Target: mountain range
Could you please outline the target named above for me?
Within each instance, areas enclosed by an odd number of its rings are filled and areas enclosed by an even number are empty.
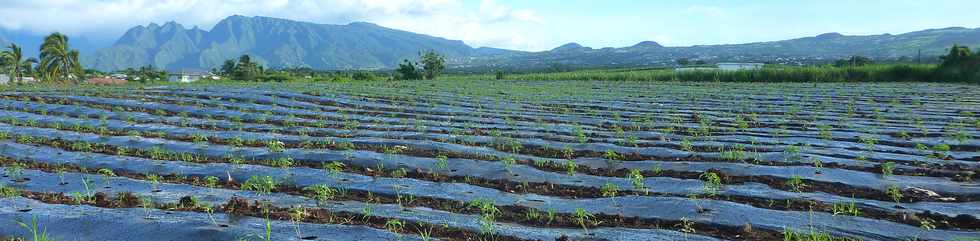
[[[415,59],[421,51],[434,50],[447,56],[448,68],[462,70],[527,70],[557,68],[579,68],[672,66],[681,58],[711,62],[769,62],[791,64],[821,63],[854,55],[865,56],[880,60],[913,59],[919,56],[935,58],[955,43],[980,49],[980,28],[971,29],[958,27],[926,30],[894,35],[890,34],[855,36],[832,33],[787,40],[756,43],[667,47],[652,41],[644,41],[629,47],[593,49],[572,42],[547,51],[531,52],[482,47],[474,48],[458,40],[453,40],[383,27],[372,23],[358,22],[342,25],[322,24],[267,17],[249,17],[236,15],[225,18],[209,30],[185,27],[175,22],[132,27],[112,44],[81,38],[71,38],[71,45],[81,51],[84,67],[102,70],[115,70],[151,65],[169,70],[188,69],[210,69],[221,65],[226,60],[248,53],[259,63],[271,68],[304,67],[326,70],[363,69],[392,69],[403,59]],[[42,37],[16,31],[0,30],[0,45],[15,42],[23,46],[27,56],[35,56]]]
[[[895,61],[900,60],[912,62],[920,58],[930,61],[943,54],[954,44],[963,45],[973,48],[980,48],[980,28],[951,27],[940,29],[931,29],[895,35],[890,34],[855,36],[849,36],[836,33],[828,33],[815,36],[779,41],[740,44],[702,45],[682,47],[665,47],[649,40],[629,47],[592,49],[575,43],[566,44],[551,50],[510,56],[472,59],[468,62],[466,66],[504,69],[580,68],[659,66],[670,66],[675,64],[678,59],[702,60],[708,62],[764,62],[801,65],[806,64],[823,63],[856,55],[870,57],[877,60]]]

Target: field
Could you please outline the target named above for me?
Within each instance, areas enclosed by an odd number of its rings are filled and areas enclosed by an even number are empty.
[[[334,83],[238,84],[102,87],[29,87],[4,90],[0,97],[0,155],[4,177],[0,178],[0,235],[31,240],[42,231],[55,240],[976,240],[980,239],[980,191],[975,170],[980,169],[980,85],[930,83],[753,83],[586,81],[381,81]]]

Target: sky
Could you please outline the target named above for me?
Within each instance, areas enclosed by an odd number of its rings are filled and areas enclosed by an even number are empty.
[[[220,20],[231,15],[264,16],[330,24],[344,24],[356,21],[372,22],[383,26],[463,41],[474,47],[492,47],[533,51],[547,50],[573,41],[593,48],[630,46],[642,41],[655,41],[667,46],[684,46],[708,44],[726,44],[781,40],[837,32],[847,35],[896,34],[926,29],[956,26],[974,28],[980,27],[980,18],[976,14],[980,1],[974,0],[745,0],[692,0],[686,1],[634,0],[331,0],[0,0],[0,28],[44,34],[59,31],[70,35],[111,42],[133,26],[175,21],[189,28],[195,26],[207,30]]]

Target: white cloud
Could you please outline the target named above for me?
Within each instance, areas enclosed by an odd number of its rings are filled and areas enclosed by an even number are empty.
[[[471,45],[521,49],[533,48],[535,43],[529,41],[525,31],[532,25],[539,24],[545,21],[533,11],[526,9],[517,9],[489,0],[483,0],[478,4],[457,0],[220,0],[0,0],[0,27],[15,30],[24,30],[41,34],[59,31],[71,35],[80,35],[92,38],[115,39],[132,26],[175,21],[188,27],[197,26],[207,29],[225,17],[236,14],[251,16],[267,16],[320,23],[343,24],[355,21],[372,22],[384,26],[453,39],[459,39]]]

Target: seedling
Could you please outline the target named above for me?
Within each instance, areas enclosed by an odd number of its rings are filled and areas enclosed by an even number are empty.
[[[505,157],[501,160],[504,165],[505,169],[509,172],[511,172],[511,168],[512,166],[517,164],[517,160],[513,157],[507,156],[509,157]]]
[[[5,186],[7,185],[0,184],[0,197],[7,198],[16,197],[20,196],[20,191],[13,187]]]
[[[878,141],[877,137],[868,135],[870,136],[859,136],[859,140],[864,144],[868,152],[869,151],[873,151],[875,146],[876,145]]]
[[[682,139],[681,144],[680,143],[681,150],[689,152],[694,152],[693,143],[691,140],[685,137],[686,138]]]
[[[32,219],[30,224],[25,223],[20,221],[15,221],[18,225],[28,230],[32,235],[33,241],[46,241],[51,240],[46,232],[47,228],[45,226],[42,231],[39,224],[38,219],[36,215],[32,215]]]
[[[294,160],[290,157],[279,157],[281,158],[273,159],[269,160],[267,163],[269,166],[287,169],[288,168],[292,167],[294,164]]]
[[[408,171],[404,168],[398,168],[393,170],[392,170],[390,175],[393,177],[397,178],[401,178],[406,176]],[[384,168],[379,168],[379,170],[383,169]]]
[[[244,141],[241,137],[237,136],[235,136],[227,140],[228,145],[235,147],[243,147],[245,142]]]
[[[525,217],[527,221],[532,221],[537,220],[541,217],[541,213],[536,209],[530,208],[525,211]]]
[[[271,140],[266,142],[266,147],[269,152],[275,153],[279,153],[284,151],[285,149],[285,143],[275,140]]]
[[[565,159],[571,159],[575,156],[575,152],[570,146],[566,144],[563,148],[562,150],[562,154]]]
[[[193,142],[199,145],[202,145],[208,142],[208,138],[206,135],[200,134],[194,134],[191,136],[192,142]]]
[[[639,169],[631,169],[629,173],[627,178],[630,180],[634,188],[640,190],[646,190],[646,188],[644,182],[644,177],[641,170]]]
[[[602,186],[601,190],[600,190],[603,197],[613,197],[617,196],[617,195],[619,188],[616,184],[611,183],[607,183]]]
[[[594,215],[586,211],[585,209],[581,208],[576,208],[572,216],[575,220],[575,222],[581,226],[585,232],[586,233],[588,233],[587,225],[589,225],[595,217]]]
[[[215,208],[209,204],[202,204],[201,207],[208,216],[212,223],[216,226],[218,226],[218,222],[217,224],[215,217],[214,219],[214,214]]]
[[[860,216],[861,214],[860,210],[857,208],[855,202],[851,202],[847,203],[835,203],[831,206],[833,215],[841,215]]]
[[[208,176],[204,178],[204,186],[210,188],[216,188],[218,187],[219,179],[218,177],[212,176]]]
[[[111,186],[110,183],[111,178],[116,176],[116,175],[112,170],[104,168],[102,168],[97,170],[97,171],[103,179],[107,188]]]
[[[21,181],[23,176],[23,171],[26,167],[26,165],[18,162],[15,162],[5,167],[5,175],[15,181]]]
[[[801,193],[807,186],[803,181],[803,180],[802,176],[798,175],[793,175],[791,178],[786,181],[786,185],[789,187],[795,192]]]
[[[895,167],[895,163],[893,162],[886,162],[881,165],[881,167],[882,175],[887,177],[893,175],[893,171]]]
[[[390,219],[385,222],[384,227],[387,230],[396,233],[400,233],[404,227],[404,223],[401,221],[397,219]]]
[[[748,154],[744,151],[744,147],[736,144],[736,145],[726,150],[721,152],[720,155],[721,159],[731,161],[735,161],[744,160]]]
[[[431,240],[432,236],[433,228],[431,227],[426,228],[428,229],[422,229],[422,227],[421,226],[416,228],[417,232],[422,240],[423,241],[427,241]]]
[[[679,224],[676,225],[678,226],[683,233],[688,234],[694,233],[696,232],[693,221],[686,217],[682,217]]]
[[[237,165],[241,165],[246,163],[246,161],[243,157],[230,155],[224,158],[227,159],[229,163]]]
[[[140,200],[142,209],[144,210],[146,220],[147,219],[151,219],[150,212],[155,206],[152,200],[148,197],[141,197]]]
[[[890,185],[886,191],[886,194],[892,198],[896,203],[900,203],[901,199],[903,195],[900,189],[897,185]]]
[[[436,157],[436,163],[435,165],[437,169],[447,169],[448,167],[448,157],[445,155],[440,155]]]
[[[932,230],[936,228],[935,221],[929,218],[922,218],[920,221],[920,228],[927,230]]]
[[[268,214],[267,213],[264,221],[265,231],[265,235],[259,235],[259,238],[266,241],[272,241],[272,233],[271,220]]]
[[[271,193],[274,189],[275,190],[278,183],[270,176],[251,176],[246,182],[241,185],[243,190],[255,191],[259,193],[259,195]]]
[[[294,207],[289,210],[289,214],[290,220],[294,225],[295,231],[297,235],[297,237],[303,237],[300,231],[299,226],[299,222],[300,222],[310,215],[306,208],[302,207]]]
[[[345,164],[338,161],[332,161],[334,162],[325,163],[323,164],[323,168],[328,171],[330,176],[335,178],[338,174],[342,172],[344,167],[345,167]]]
[[[608,150],[604,152],[603,156],[604,160],[605,158],[610,170],[614,169],[612,168],[621,164],[622,155],[621,155],[616,152],[612,150]]]
[[[703,192],[709,196],[715,196],[719,193],[721,188],[722,188],[721,179],[716,173],[710,172],[705,172],[700,175],[700,179],[704,182],[703,187]]]
[[[791,146],[787,146],[784,150],[784,153],[787,157],[788,162],[789,161],[795,161],[800,159],[802,150],[801,151],[801,147],[794,145],[789,145]]]
[[[326,202],[334,198],[337,194],[337,190],[323,184],[317,184],[319,185],[314,185],[304,188],[305,191],[312,192],[315,200],[317,200],[318,205]]]
[[[937,158],[944,158],[949,155],[948,154],[948,153],[951,149],[951,147],[947,144],[943,143],[932,147],[933,151],[937,152],[934,156]]]
[[[565,167],[566,169],[566,173],[570,176],[574,176],[575,173],[578,166],[575,160],[570,159],[566,161]]]
[[[660,175],[663,171],[663,169],[660,164],[654,164],[651,169],[651,172],[652,170],[654,176],[656,176]]]
[[[546,224],[548,225],[556,219],[556,210],[552,208],[549,208],[547,212],[547,220]]]
[[[831,131],[832,126],[824,124],[822,125],[818,125],[817,127],[819,131],[819,135],[822,139],[831,140],[833,139]]]
[[[161,177],[155,174],[148,174],[147,176],[146,174],[146,179],[150,182],[152,191],[154,191],[155,192],[160,190],[158,187],[161,181]]]

